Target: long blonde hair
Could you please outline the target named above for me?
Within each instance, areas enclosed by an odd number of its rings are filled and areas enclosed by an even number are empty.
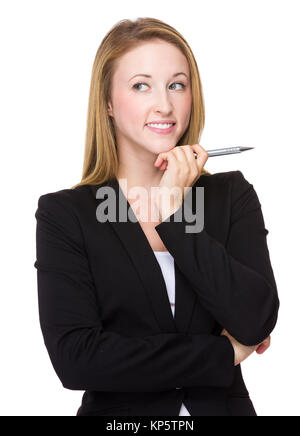
[[[116,138],[113,124],[107,110],[111,89],[111,81],[117,59],[143,42],[158,38],[173,44],[185,55],[190,68],[192,96],[192,107],[189,125],[177,145],[195,144],[199,142],[204,127],[205,117],[204,99],[198,66],[191,49],[182,35],[174,28],[158,19],[145,17],[133,21],[126,19],[117,22],[106,35],[102,41],[97,51],[92,70],[88,107],[84,160],[81,183],[74,185],[71,189],[81,185],[91,185],[100,184],[116,177],[118,166],[118,157],[116,149]],[[202,174],[210,174],[204,168]]]

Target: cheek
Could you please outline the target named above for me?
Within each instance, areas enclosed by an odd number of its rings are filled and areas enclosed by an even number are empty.
[[[191,112],[192,104],[192,97],[190,96],[186,96],[188,97],[182,100],[180,107],[180,112],[182,117],[185,121],[186,124],[189,121]]]
[[[118,107],[118,116],[120,124],[127,125],[131,124],[142,118],[143,114],[143,110],[141,106],[141,102],[133,96],[126,94],[122,94],[124,95],[119,95],[116,99],[116,107]]]

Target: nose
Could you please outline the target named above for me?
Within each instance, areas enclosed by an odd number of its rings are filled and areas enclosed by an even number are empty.
[[[166,115],[172,112],[173,107],[172,102],[170,96],[167,91],[163,90],[165,91],[158,91],[155,96],[154,101],[155,111],[158,112],[162,113]]]

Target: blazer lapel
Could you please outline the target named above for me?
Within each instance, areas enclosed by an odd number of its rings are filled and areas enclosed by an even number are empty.
[[[159,264],[145,234],[136,217],[119,184],[117,179],[111,179],[103,184],[92,186],[95,198],[97,190],[101,186],[109,186],[114,189],[116,198],[116,221],[108,221],[128,253],[139,276],[142,284],[146,292],[161,331],[174,333],[178,332],[187,333],[192,314],[196,301],[196,295],[190,287],[176,264],[176,260],[174,258],[175,274],[175,318],[173,316],[163,275]],[[119,221],[119,205],[126,211],[127,218],[130,215],[135,218],[136,223],[128,219],[126,222]],[[97,203],[103,200],[97,199]]]

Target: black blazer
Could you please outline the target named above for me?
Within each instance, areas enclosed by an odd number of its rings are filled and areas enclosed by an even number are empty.
[[[175,214],[155,227],[160,237],[175,261],[176,293],[176,309],[173,317],[162,272],[150,245],[138,221],[118,222],[119,199],[133,212],[117,180],[113,179],[101,185],[86,185],[41,195],[35,216],[37,220],[36,247],[36,260],[40,324],[45,344],[53,366],[63,386],[68,389],[85,391],[77,416],[108,415],[149,416],[162,415],[177,416],[183,400],[192,416],[252,416],[256,414],[243,379],[240,365],[234,367],[234,350],[228,338],[220,335],[223,327],[241,343],[247,345],[258,344],[270,335],[276,323],[279,305],[277,289],[270,261],[266,238],[267,234],[259,200],[255,191],[239,170],[200,176],[190,192],[194,201],[195,186],[204,187],[204,228],[199,233],[187,233],[184,213],[182,222],[177,222],[175,216],[184,210],[186,200]],[[104,199],[95,198],[99,186],[111,186],[116,194],[117,221],[100,222],[96,215],[96,209]]]

